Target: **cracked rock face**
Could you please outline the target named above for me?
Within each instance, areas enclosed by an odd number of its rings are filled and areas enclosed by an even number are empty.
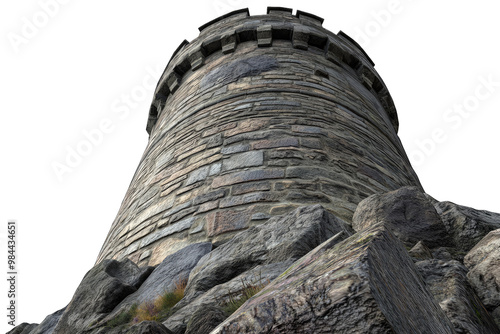
[[[203,257],[191,273],[186,290],[186,298],[191,299],[219,284],[226,282],[240,274],[258,265],[281,262],[291,259],[296,259],[304,255],[321,243],[337,233],[343,232],[345,236],[352,234],[350,226],[327,211],[319,205],[298,208],[287,215],[272,218],[265,224],[253,227],[234,236],[230,241]]]
[[[55,334],[80,333],[84,333],[107,315],[127,296],[136,291],[146,278],[147,270],[139,268],[130,260],[119,261],[113,260],[105,260],[100,263],[90,270],[85,276],[76,291],[70,303],[66,308],[53,332]]]
[[[478,243],[465,257],[464,262],[469,270],[467,276],[471,284],[486,307],[487,310],[491,312],[496,323],[500,326],[500,229],[491,232]]]
[[[404,187],[393,191],[381,194],[372,195],[360,202],[354,214],[352,226],[356,232],[378,223],[384,223],[407,247],[413,247],[418,241],[424,241],[426,245],[430,247],[447,246],[449,243],[449,238],[445,226],[442,221],[431,202],[417,187]]]
[[[457,261],[425,260],[415,264],[422,276],[428,288],[445,313],[453,324],[457,333],[500,333],[493,319],[467,280],[467,270],[464,265]]]
[[[430,293],[409,256],[402,245],[387,228],[379,224],[364,230],[339,243],[336,242],[337,235],[327,241],[305,256],[258,294],[249,300],[229,318],[216,328],[212,333],[289,333],[293,332],[308,333],[362,333],[455,333],[452,325]]]

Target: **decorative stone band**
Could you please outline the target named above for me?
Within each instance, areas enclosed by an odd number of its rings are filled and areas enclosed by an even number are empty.
[[[183,82],[183,77],[189,70],[195,71],[205,64],[206,58],[220,50],[224,54],[233,53],[239,44],[248,41],[255,41],[259,47],[270,47],[275,40],[289,40],[293,48],[304,50],[311,48],[320,49],[324,54],[325,58],[335,64],[354,71],[362,84],[379,100],[386,111],[396,132],[398,131],[398,119],[396,109],[387,88],[374,68],[374,63],[361,47],[353,40],[341,31],[336,35],[322,28],[323,19],[315,15],[301,11],[297,11],[296,16],[292,16],[292,9],[279,7],[268,7],[267,16],[261,16],[249,17],[249,9],[241,9],[224,15],[200,27],[200,37],[191,43],[185,40],[180,45],[174,53],[158,83],[150,110],[146,131],[150,134],[158,119],[160,113],[170,96],[175,93]],[[228,30],[223,28],[235,21],[239,22],[237,26]],[[268,24],[262,23],[269,20]]]

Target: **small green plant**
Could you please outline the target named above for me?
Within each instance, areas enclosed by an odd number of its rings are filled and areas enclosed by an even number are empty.
[[[138,305],[137,304],[133,304],[129,310],[127,311],[122,312],[117,316],[111,320],[106,323],[107,328],[108,327],[117,327],[128,323],[132,321],[134,317],[137,310]]]
[[[239,293],[231,293],[230,291],[229,297],[229,301],[223,305],[223,309],[226,314],[230,315],[236,311],[240,307],[249,299],[261,291],[269,282],[261,283],[252,283],[248,284],[242,280],[242,284],[243,288]]]

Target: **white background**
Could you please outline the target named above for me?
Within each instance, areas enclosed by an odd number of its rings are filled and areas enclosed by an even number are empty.
[[[15,218],[18,223],[18,322],[41,322],[45,316],[66,305],[86,272],[92,267],[147,143],[146,122],[154,86],[173,52],[183,39],[192,40],[197,36],[199,26],[229,11],[249,6],[251,15],[264,14],[268,5],[289,7],[312,13],[325,18],[324,27],[335,32],[342,30],[359,42],[370,56],[393,96],[400,119],[400,137],[426,191],[439,200],[448,200],[475,208],[500,212],[500,206],[496,194],[500,188],[497,144],[499,140],[500,73],[498,37],[500,22],[494,1],[371,0],[367,1],[274,1],[214,0],[196,1],[122,0],[94,1],[59,0],[48,17],[42,6],[50,0],[25,0],[14,2],[2,1],[0,11],[2,57],[0,63],[1,105],[0,140],[2,161],[0,175],[1,267],[6,274],[6,221]],[[104,119],[112,121],[112,130],[90,148],[90,152],[59,180],[52,167],[55,162],[65,164],[69,150],[75,150],[87,140],[84,134],[97,128]],[[0,309],[5,310],[7,303],[7,288],[2,279]],[[5,331],[9,330],[4,310],[0,312],[0,322]],[[461,106],[468,113],[458,117],[456,106]],[[488,92],[482,80],[495,82]],[[420,149],[416,142],[426,143],[426,153]],[[430,138],[437,131],[441,133],[437,141]],[[26,28],[32,22],[37,30]]]

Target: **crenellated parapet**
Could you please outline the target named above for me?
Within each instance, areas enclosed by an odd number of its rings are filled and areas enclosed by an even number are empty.
[[[341,31],[336,35],[322,27],[323,19],[315,15],[298,10],[294,16],[292,9],[279,7],[269,7],[265,16],[249,16],[249,9],[237,10],[219,17],[207,23],[199,28],[200,36],[191,43],[185,40],[177,48],[159,81],[150,110],[147,126],[148,133],[150,133],[169,97],[174,94],[182,83],[185,75],[188,71],[196,71],[210,60],[210,56],[218,52],[225,54],[234,52],[238,45],[247,42],[254,42],[259,47],[270,47],[274,41],[288,41],[290,47],[302,50],[314,49],[315,52],[322,52],[327,60],[349,71],[381,102],[397,133],[398,127],[398,119],[395,106],[387,88],[374,68],[374,63],[361,47],[347,35]]]

